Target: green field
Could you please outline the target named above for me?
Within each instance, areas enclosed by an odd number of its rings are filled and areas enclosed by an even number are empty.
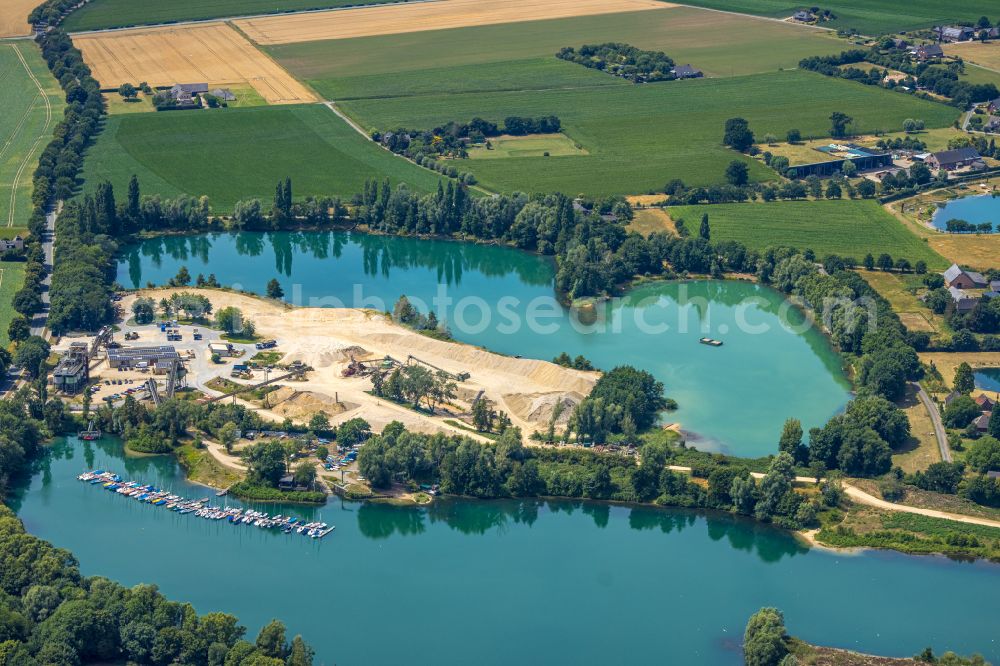
[[[431,128],[452,120],[466,120],[479,116],[497,122],[510,115],[537,116],[554,114],[561,119],[564,133],[590,154],[584,156],[511,158],[502,160],[471,160],[458,166],[475,173],[484,186],[501,191],[558,191],[596,195],[640,193],[660,187],[670,179],[679,178],[691,186],[722,182],[727,163],[741,157],[721,145],[724,121],[733,116],[747,117],[758,136],[769,132],[782,137],[789,128],[799,128],[804,135],[823,136],[829,132],[829,114],[840,110],[856,118],[852,128],[858,132],[897,129],[906,117],[923,118],[929,128],[950,125],[959,113],[954,108],[881,89],[798,70],[737,77],[626,86],[435,95],[343,101],[340,106],[366,129]],[[758,161],[750,161],[750,174],[755,179],[768,179],[775,175]]]
[[[851,200],[829,201],[823,200],[668,207],[667,211],[674,220],[684,219],[688,227],[696,229],[704,213],[708,213],[712,240],[735,240],[757,250],[772,246],[791,246],[802,250],[811,249],[820,257],[829,254],[855,257],[859,262],[868,252],[876,256],[884,252],[896,258],[905,257],[912,263],[923,259],[932,269],[945,267],[949,264],[873,200]]]
[[[961,23],[972,24],[984,14],[994,21],[999,18],[996,0],[883,0],[830,0],[819,5],[823,9],[829,9],[837,16],[837,20],[821,23],[823,27],[838,29],[854,29],[864,34],[872,35],[929,27],[945,23]],[[796,10],[817,5],[793,3],[787,0],[690,0],[689,4],[710,8],[777,18],[789,18]]]
[[[586,155],[585,151],[576,147],[573,141],[562,134],[544,134],[542,135],[516,136],[501,136],[490,139],[491,148],[481,147],[474,147],[469,150],[469,159],[507,159],[517,157],[532,157]]]
[[[68,31],[79,31],[219,18],[318,9],[338,8],[378,3],[386,0],[93,0],[70,14],[62,24]]]
[[[619,79],[552,57],[561,47],[609,41],[623,41],[645,49],[662,50],[680,63],[692,63],[711,77],[740,75],[794,68],[803,57],[842,51],[848,43],[827,33],[784,24],[686,7],[653,12],[647,11],[400,34],[342,40],[308,42],[270,47],[266,50],[295,75],[306,81],[328,99],[339,100],[361,97],[592,86],[630,85]],[[708,34],[725,35],[725,39],[705,38]]]
[[[132,173],[138,174],[144,193],[171,197],[184,193],[195,196],[208,195],[216,212],[228,212],[238,199],[257,197],[270,204],[277,181],[291,176],[296,199],[311,195],[338,195],[346,198],[362,190],[366,178],[388,178],[394,182],[405,182],[418,192],[436,189],[439,176],[395,156],[361,136],[323,105],[304,105],[165,112],[111,116],[94,147],[87,154],[84,167],[85,189],[91,188],[108,178],[122,193]]]
[[[10,343],[7,333],[9,324],[16,314],[12,304],[14,295],[22,287],[24,274],[24,264],[17,262],[0,262],[0,346],[6,348]]]
[[[32,180],[38,157],[50,139],[53,129],[62,116],[63,101],[58,84],[51,76],[36,46],[28,41],[0,42],[0,227],[26,227],[31,211]]]

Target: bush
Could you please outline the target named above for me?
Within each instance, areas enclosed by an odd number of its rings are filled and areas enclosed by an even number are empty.
[[[326,494],[319,491],[284,491],[264,485],[253,483],[249,481],[243,481],[232,486],[229,491],[233,495],[245,499],[261,501],[292,502],[324,504],[326,500]]]

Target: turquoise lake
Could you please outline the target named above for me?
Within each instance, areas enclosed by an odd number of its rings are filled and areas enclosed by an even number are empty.
[[[466,664],[741,664],[740,642],[747,617],[763,605],[782,609],[790,632],[806,640],[878,654],[909,656],[932,644],[936,651],[980,652],[996,664],[1000,659],[1000,566],[873,551],[851,556],[803,547],[788,533],[727,515],[573,502],[441,500],[424,509],[335,501],[319,509],[270,505],[262,510],[323,519],[337,529],[322,541],[185,516],[128,499],[75,479],[84,470],[102,468],[195,498],[214,494],[187,481],[173,457],[124,458],[120,441],[57,441],[33,478],[11,501],[29,531],[73,552],[86,575],[104,575],[127,585],[152,582],[173,599],[191,602],[200,613],[219,610],[237,614],[252,636],[274,616],[315,646],[318,664],[379,666],[405,663]]]
[[[989,194],[969,196],[951,200],[940,206],[934,214],[932,220],[932,225],[941,230],[946,229],[946,222],[951,219],[958,219],[975,224],[990,222],[994,225],[994,230],[1000,229],[1000,197],[995,197]]]
[[[160,238],[124,248],[119,260],[118,281],[128,288],[165,284],[184,265],[193,276],[214,274],[221,284],[263,294],[268,281],[277,277],[288,301],[297,305],[328,307],[359,306],[387,310],[403,293],[425,310],[433,307],[458,340],[502,353],[550,360],[562,352],[584,355],[602,370],[626,364],[648,370],[664,383],[667,395],[677,400],[681,409],[663,415],[664,422],[680,421],[693,446],[750,457],[775,453],[782,425],[787,417],[800,418],[805,429],[823,424],[848,402],[850,386],[843,373],[840,358],[819,330],[803,325],[804,316],[775,291],[750,283],[730,281],[660,282],[639,286],[622,297],[599,304],[590,316],[581,316],[556,304],[553,291],[554,267],[551,259],[503,247],[344,232],[224,233]],[[698,344],[700,336],[718,337],[726,343],[720,349]]]
[[[974,371],[974,377],[976,386],[981,389],[1000,392],[1000,368],[991,368],[987,369],[982,369]]]

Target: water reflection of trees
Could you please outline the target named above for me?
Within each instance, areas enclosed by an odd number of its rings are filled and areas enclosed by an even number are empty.
[[[807,553],[809,548],[801,544],[789,533],[745,518],[720,514],[714,514],[707,517],[708,536],[714,541],[726,539],[731,547],[737,550],[756,554],[763,562],[774,563],[779,561],[785,556],[793,556]]]
[[[362,503],[357,510],[360,532],[370,539],[384,539],[394,535],[406,536],[423,534],[430,523],[441,523],[465,535],[484,535],[490,533],[502,533],[514,525],[534,526],[543,512],[571,515],[578,511],[592,519],[596,527],[604,529],[609,523],[613,505],[596,502],[527,499],[517,500],[477,501],[443,498],[425,507],[404,507],[374,503]],[[733,549],[757,555],[763,562],[777,562],[786,556],[795,556],[809,551],[789,534],[778,529],[736,516],[713,513],[707,514],[691,510],[640,506],[628,508],[628,526],[635,531],[656,530],[665,534],[678,533],[699,523],[705,524],[709,538],[713,541],[727,540]]]
[[[426,530],[425,513],[422,509],[414,507],[400,507],[377,503],[368,502],[360,505],[357,510],[359,530],[362,535],[370,539],[385,539],[395,534],[403,536],[421,534]]]
[[[128,265],[129,278],[134,286],[142,286],[142,266],[162,267],[165,261],[186,262],[196,261],[208,265],[213,246],[218,253],[232,248],[240,257],[260,257],[268,246],[274,253],[275,270],[281,275],[292,276],[296,255],[321,260],[342,258],[345,248],[352,246],[358,247],[364,273],[373,276],[390,277],[394,269],[403,271],[418,268],[434,270],[439,282],[451,285],[460,284],[466,272],[474,271],[488,277],[501,277],[513,274],[526,284],[535,286],[551,284],[554,272],[552,264],[549,260],[509,248],[435,239],[423,239],[373,235],[359,232],[331,231],[271,232],[241,232],[233,234],[204,234],[189,236],[167,236],[152,238],[124,249],[120,258]],[[221,282],[226,282],[225,265],[217,263],[216,272]]]

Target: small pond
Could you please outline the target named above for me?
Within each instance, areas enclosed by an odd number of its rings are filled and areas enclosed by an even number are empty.
[[[942,230],[947,230],[947,222],[952,219],[963,220],[973,225],[992,223],[994,232],[1000,229],[1000,197],[989,194],[983,194],[955,199],[939,206],[932,219],[932,223],[935,228]]]
[[[974,371],[974,378],[976,387],[984,390],[1000,392],[1000,368],[985,368]]]

